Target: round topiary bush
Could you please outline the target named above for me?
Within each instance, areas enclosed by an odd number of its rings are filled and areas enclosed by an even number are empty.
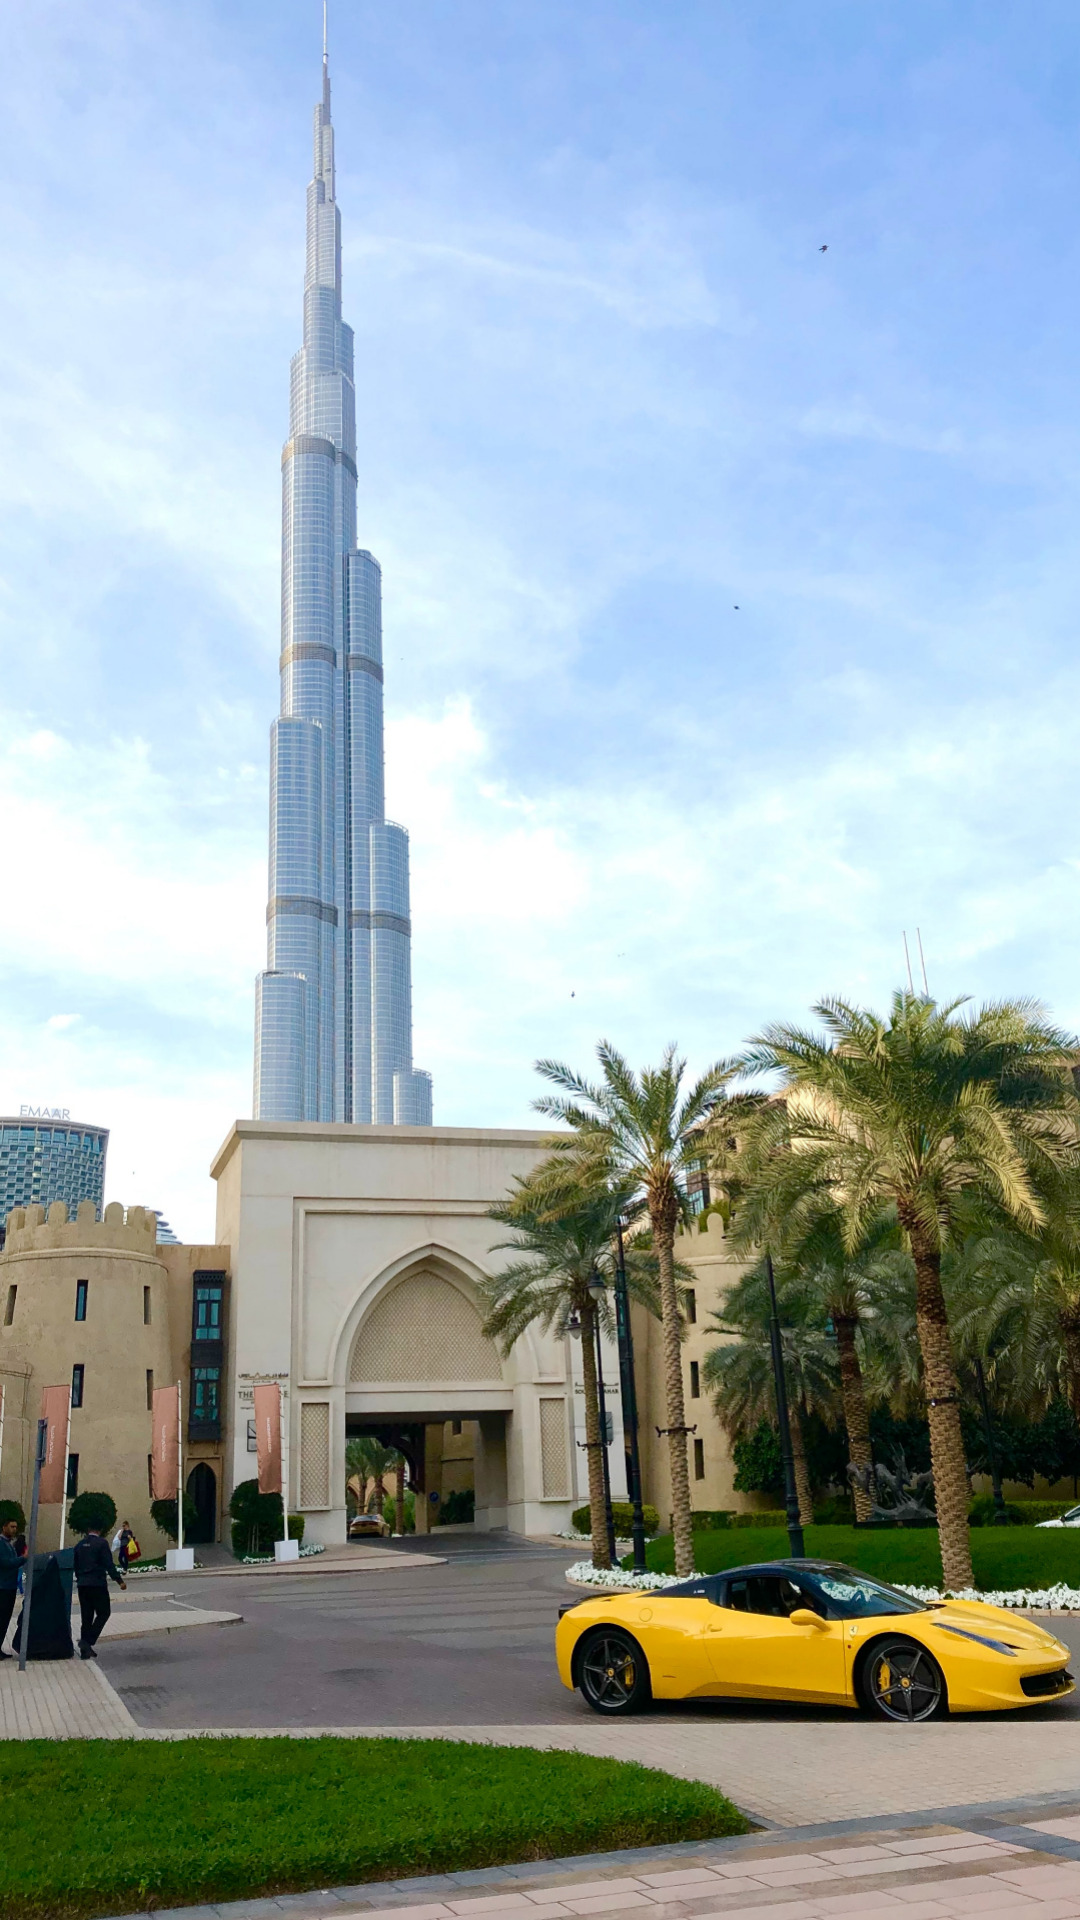
[[[117,1508],[111,1496],[103,1492],[86,1491],[78,1495],[69,1509],[68,1523],[74,1532],[84,1535],[92,1530],[107,1534],[114,1528],[117,1518]]]
[[[259,1493],[257,1478],[237,1483],[230,1500],[229,1511],[233,1523],[231,1531],[233,1552],[238,1557],[272,1552],[275,1541],[282,1538],[283,1503],[281,1493]],[[289,1538],[303,1539],[305,1516],[289,1513]]]
[[[178,1539],[177,1514],[177,1498],[153,1500],[150,1510],[151,1517],[156,1527],[174,1541]],[[185,1537],[198,1522],[198,1511],[194,1502],[185,1491],[183,1505],[183,1514]]]
[[[25,1532],[26,1524],[26,1516],[19,1502],[12,1500],[0,1500],[0,1528],[10,1521],[15,1520],[18,1524],[20,1532]]]

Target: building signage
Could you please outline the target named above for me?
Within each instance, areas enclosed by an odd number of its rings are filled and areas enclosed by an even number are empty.
[[[37,1118],[64,1121],[70,1120],[70,1110],[66,1108],[62,1109],[57,1107],[39,1106],[24,1104],[19,1109],[20,1117]]]

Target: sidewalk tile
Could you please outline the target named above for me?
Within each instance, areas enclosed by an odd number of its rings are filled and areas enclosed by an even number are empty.
[[[563,1903],[569,1913],[583,1915],[608,1911],[613,1912],[647,1905],[654,1909],[657,1903],[648,1895],[643,1892],[634,1892],[611,1895],[593,1895],[582,1899],[575,1895],[564,1898]]]
[[[695,1883],[701,1883],[703,1888],[715,1888],[718,1878],[716,1872],[707,1867],[690,1867],[682,1869],[673,1868],[664,1872],[640,1875],[641,1883],[647,1887],[655,1887],[659,1892],[681,1885],[689,1887]]]
[[[467,1915],[510,1911],[516,1909],[529,1910],[533,1904],[527,1894],[516,1892],[509,1892],[490,1896],[472,1897],[462,1900],[450,1900],[445,1903],[455,1915]]]
[[[571,1895],[578,1899],[595,1895],[608,1895],[622,1892],[639,1893],[643,1892],[642,1884],[637,1877],[614,1878],[569,1883],[565,1881],[549,1890],[551,1897],[558,1900],[563,1900]]]
[[[833,1863],[856,1862],[867,1860],[888,1859],[892,1857],[888,1847],[876,1844],[865,1846],[847,1847],[825,1850],[818,1854],[817,1858],[821,1861]]]

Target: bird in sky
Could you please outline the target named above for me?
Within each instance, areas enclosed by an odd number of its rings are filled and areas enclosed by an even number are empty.
[[[819,251],[822,253],[828,251],[828,247],[827,243],[819,246]]]
[[[740,610],[740,606],[738,604],[734,605],[733,610]]]

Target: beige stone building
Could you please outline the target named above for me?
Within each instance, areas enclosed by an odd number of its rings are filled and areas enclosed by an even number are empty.
[[[688,1436],[691,1502],[694,1510],[747,1510],[767,1504],[760,1495],[736,1493],[733,1484],[735,1470],[726,1434],[717,1419],[703,1381],[704,1357],[720,1340],[714,1321],[743,1266],[729,1250],[721,1215],[710,1212],[678,1234],[676,1259],[695,1276],[688,1290],[688,1322],[682,1348],[683,1382],[687,1425],[697,1429]],[[655,1431],[667,1425],[662,1343],[658,1323],[638,1307],[633,1312],[643,1482],[648,1500],[656,1506],[665,1529],[672,1510],[666,1441]]]
[[[502,1357],[482,1332],[477,1282],[506,1260],[488,1210],[540,1157],[546,1136],[538,1132],[238,1121],[211,1169],[218,1184],[217,1243],[209,1247],[158,1243],[152,1212],[110,1204],[99,1223],[89,1202],[71,1220],[63,1203],[13,1210],[0,1260],[0,1371],[6,1405],[0,1495],[29,1503],[33,1438],[44,1385],[73,1384],[69,1487],[108,1491],[150,1555],[167,1545],[148,1517],[152,1390],[179,1378],[182,1386],[186,1485],[200,1512],[195,1541],[228,1538],[227,1505],[234,1484],[254,1474],[253,1391],[258,1380],[278,1379],[286,1407],[290,1508],[306,1515],[306,1539],[333,1544],[346,1537],[345,1444],[351,1434],[372,1433],[407,1453],[421,1532],[435,1522],[446,1495],[474,1489],[477,1526],[545,1535],[568,1528],[571,1509],[588,1499],[580,1342],[533,1329]],[[701,1385],[701,1363],[715,1336],[709,1325],[735,1271],[717,1215],[679,1237],[679,1258],[695,1273],[694,1314],[683,1348],[694,1506],[744,1508],[758,1501],[734,1494],[728,1446]],[[666,1424],[659,1327],[634,1310],[644,1492],[666,1521],[670,1506],[665,1444],[654,1431]],[[614,1346],[605,1342],[604,1367],[613,1438],[609,1453],[613,1495],[627,1495],[618,1370]],[[42,1543],[56,1544],[59,1506],[42,1509]]]
[[[147,1209],[111,1203],[97,1222],[93,1201],[83,1201],[72,1220],[64,1201],[12,1210],[0,1259],[0,1373],[5,1405],[0,1497],[19,1499],[28,1511],[34,1440],[43,1386],[72,1386],[68,1491],[108,1491],[116,1501],[120,1519],[129,1519],[147,1557],[169,1544],[150,1519],[151,1396],[154,1389],[180,1380],[184,1413],[185,1479],[199,1511],[198,1539],[218,1538],[225,1481],[220,1389],[224,1331],[228,1309],[228,1248],[157,1243],[157,1217]],[[42,1506],[39,1537],[44,1548],[58,1544],[61,1508]]]

